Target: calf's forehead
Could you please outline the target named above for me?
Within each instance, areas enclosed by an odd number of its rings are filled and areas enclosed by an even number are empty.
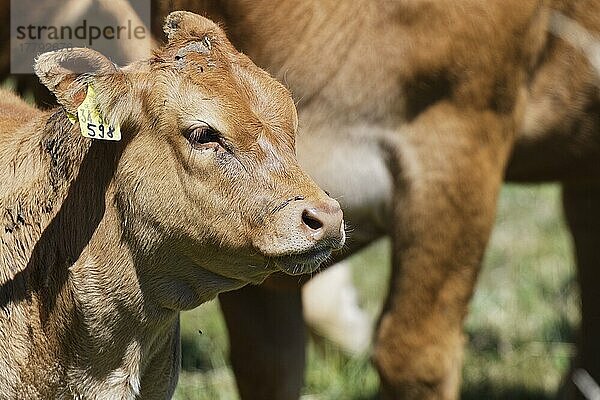
[[[241,62],[232,65],[232,77],[237,81],[237,85],[243,90],[249,104],[260,119],[269,126],[282,129],[290,133],[295,133],[298,125],[298,119],[295,105],[292,99],[290,92],[281,84],[264,71],[257,67],[248,59],[240,54]]]
[[[155,70],[158,74],[154,79],[161,89],[152,92],[151,96],[164,98],[155,98],[154,104],[167,105],[170,110],[169,116],[175,116],[180,124],[187,125],[199,120],[206,122],[224,134],[233,138],[240,134],[245,140],[256,141],[260,135],[266,139],[293,145],[298,123],[296,109],[289,91],[265,72],[256,66],[246,57],[236,52],[231,54],[222,54],[218,57],[215,49],[215,53],[212,58],[202,54],[191,54],[186,57],[186,63],[184,67],[162,68]]]
[[[260,139],[281,143],[293,150],[298,121],[295,106],[289,92],[280,84],[243,54],[239,53],[229,41],[221,28],[205,18],[185,12],[174,12],[166,19],[165,29],[168,39],[168,44],[156,52],[150,62],[150,70],[156,75],[154,84],[159,86],[158,90],[150,93],[152,106],[151,112],[159,112],[158,119],[168,118],[184,129],[199,120],[206,122],[229,138],[250,145]]]

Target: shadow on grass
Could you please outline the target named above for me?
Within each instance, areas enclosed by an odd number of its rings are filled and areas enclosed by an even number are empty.
[[[498,388],[491,385],[481,385],[479,386],[474,386],[462,389],[460,399],[463,400],[544,400],[551,400],[556,397],[542,391],[537,391],[519,387],[506,387]],[[380,394],[374,394],[370,395],[351,397],[351,400],[381,400]]]
[[[362,395],[354,397],[355,396],[351,397],[351,399],[349,400],[382,400],[382,397],[377,393],[374,394]]]
[[[482,385],[478,386],[473,386],[462,389],[461,400],[514,400],[550,400],[555,398],[555,397],[545,392],[532,390],[520,387],[506,387],[498,388],[491,385]]]

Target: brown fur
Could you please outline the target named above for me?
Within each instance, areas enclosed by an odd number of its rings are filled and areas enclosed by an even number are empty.
[[[0,112],[0,374],[0,394],[7,398],[166,398],[174,392],[179,366],[179,311],[196,307],[220,292],[263,281],[271,272],[282,270],[292,274],[309,272],[345,242],[340,204],[326,195],[299,167],[295,158],[296,109],[287,90],[235,49],[215,23],[193,14],[180,12],[169,15],[165,26],[170,41],[150,59],[119,69],[100,54],[86,48],[46,53],[37,59],[36,72],[42,82],[55,94],[62,107],[42,113],[6,91],[1,91]],[[90,140],[81,136],[78,124],[72,125],[66,113],[75,113],[91,83],[96,90],[103,115],[122,126],[123,140],[117,143]],[[220,132],[220,138],[203,143],[191,143],[185,133],[202,120]],[[75,64],[94,66],[83,75],[72,68]]]
[[[582,287],[583,314],[578,364],[600,381],[600,325],[597,318],[598,256],[598,181],[600,177],[600,112],[598,80],[584,53],[548,32],[553,11],[561,12],[594,33],[600,31],[600,4],[594,0],[515,0],[487,2],[463,0],[449,2],[425,0],[376,1],[293,1],[229,0],[201,2],[183,0],[159,3],[206,12],[221,19],[234,43],[266,69],[289,85],[298,104],[301,128],[298,145],[299,161],[322,186],[340,199],[354,232],[348,255],[386,233],[393,239],[393,270],[389,293],[376,334],[374,361],[381,375],[383,397],[398,399],[454,399],[459,393],[463,338],[462,327],[493,221],[498,192],[504,177],[517,181],[558,181],[565,183],[566,212],[575,235]],[[243,399],[291,399],[299,397],[299,380],[289,375],[301,370],[302,336],[291,331],[298,324],[288,314],[301,312],[296,293],[289,294],[289,308],[268,309],[273,313],[248,322],[245,317],[264,295],[248,289],[222,296],[232,339],[232,359]],[[263,286],[263,290],[280,290],[282,283]],[[284,344],[268,340],[273,337],[290,339]],[[263,344],[249,347],[242,344],[261,340]],[[289,326],[280,323],[284,310]],[[295,363],[282,371],[277,365]]]

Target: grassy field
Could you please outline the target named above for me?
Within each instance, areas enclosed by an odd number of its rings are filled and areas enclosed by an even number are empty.
[[[563,223],[560,202],[560,189],[556,186],[506,186],[502,193],[497,220],[466,326],[468,344],[463,372],[463,399],[547,399],[555,392],[574,352],[573,339],[578,320],[578,301],[570,239]],[[183,369],[175,399],[206,400],[238,399],[232,374],[227,361],[226,335],[217,304],[212,302],[182,316]],[[308,365],[303,399],[341,399],[356,400],[377,398],[378,379],[366,356],[349,359],[330,345],[310,343],[308,349]],[[375,316],[381,306],[389,272],[389,243],[384,239],[352,259],[353,270],[363,306]]]

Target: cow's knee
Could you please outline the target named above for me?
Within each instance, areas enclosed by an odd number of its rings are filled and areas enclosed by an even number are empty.
[[[421,337],[413,336],[408,340],[393,327],[393,315],[384,316],[374,346],[373,361],[379,373],[381,381],[381,394],[383,399],[415,399],[424,400],[429,399],[448,400],[458,398],[460,383],[463,352],[463,336],[459,328],[455,333],[441,332],[438,336],[430,335],[425,335]]]

